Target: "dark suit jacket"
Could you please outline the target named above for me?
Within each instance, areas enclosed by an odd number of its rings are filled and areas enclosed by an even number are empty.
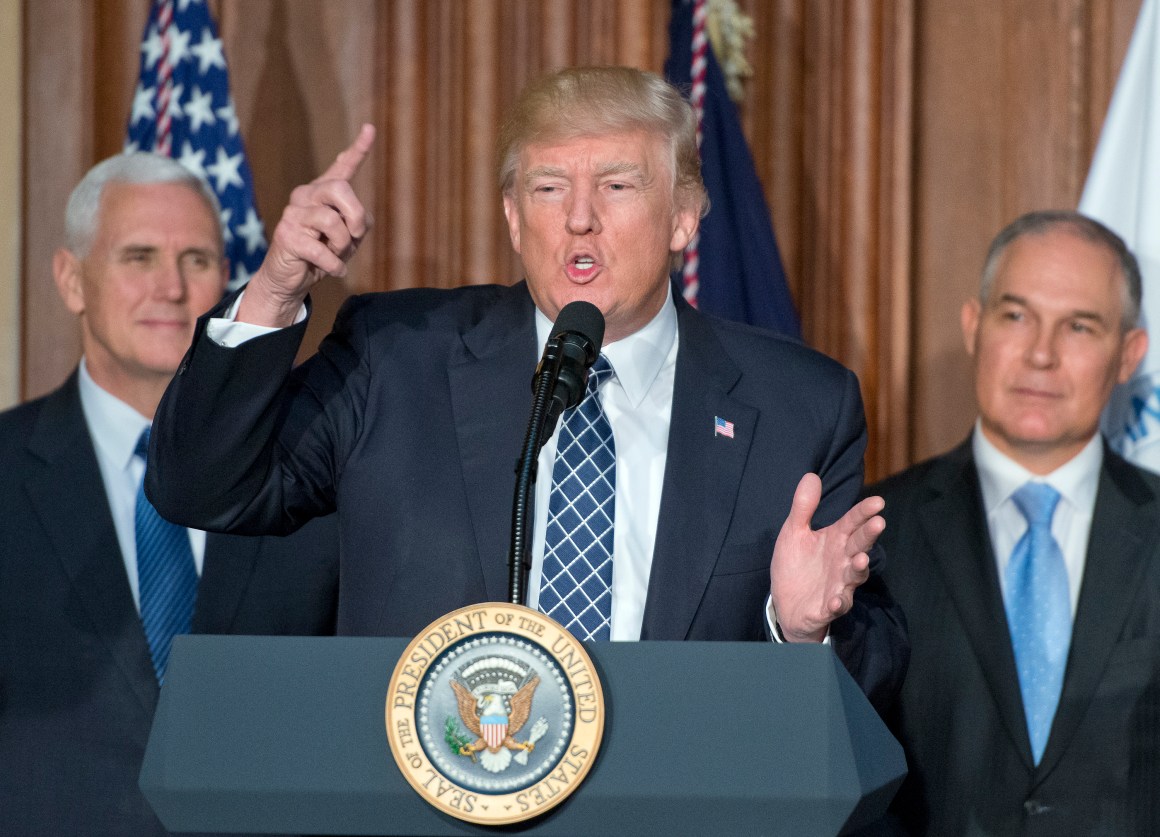
[[[148,835],[165,833],[137,787],[138,775],[159,692],[141,622],[133,602],[94,449],[85,424],[75,376],[51,395],[0,415],[0,454],[5,476],[0,481],[0,835]],[[328,518],[287,539],[209,535],[194,617],[194,632],[268,634],[333,634],[337,594],[337,538],[335,522]]]
[[[305,324],[226,350],[204,336],[204,317],[191,349],[163,400],[155,422],[147,491],[164,515],[205,528],[246,532],[286,531],[311,516],[339,510],[343,557],[339,609],[339,634],[412,636],[444,613],[474,602],[508,600],[507,568],[514,475],[531,401],[530,383],[538,354],[531,297],[522,284],[366,295],[348,300],[318,353],[284,381],[273,369],[289,371]],[[807,348],[756,329],[711,320],[680,301],[678,356],[666,471],[641,638],[673,640],[760,640],[766,638],[763,611],[773,544],[801,474],[820,473],[826,491],[816,520],[828,524],[847,510],[859,492],[866,435],[858,384],[851,372]],[[885,703],[896,689],[905,666],[906,635],[884,589],[872,582],[861,591],[854,611],[834,626],[834,647],[871,698]],[[735,423],[733,439],[713,434],[715,415]],[[206,493],[211,481],[230,490]]]
[[[870,488],[886,498],[886,581],[907,616],[913,650],[909,673],[889,723],[906,748],[910,773],[891,810],[914,834],[1144,835],[1160,833],[1157,806],[1160,802],[1160,477],[1132,466],[1106,449],[1063,690],[1043,759],[1037,768],[1033,763],[1009,634],[974,461],[969,441],[947,455],[925,462]]]

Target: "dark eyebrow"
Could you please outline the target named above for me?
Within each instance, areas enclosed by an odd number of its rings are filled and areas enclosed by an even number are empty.
[[[119,252],[124,255],[141,254],[150,254],[156,252],[158,248],[152,245],[138,244],[129,244],[120,248]]]
[[[1104,319],[1098,312],[1079,309],[1070,312],[1070,317],[1088,320],[1102,324],[1104,323]],[[997,304],[1012,304],[1024,307],[1029,307],[1026,298],[1010,293],[1003,293],[996,301]]]
[[[199,255],[204,257],[211,261],[222,258],[221,254],[217,250],[198,247],[189,247],[179,253],[179,257],[184,257],[190,255]]]

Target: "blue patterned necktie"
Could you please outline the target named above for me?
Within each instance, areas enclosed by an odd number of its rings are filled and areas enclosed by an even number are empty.
[[[135,512],[136,545],[141,617],[158,682],[163,684],[173,636],[190,632],[198,579],[187,531],[161,517],[145,496],[142,484],[138,489]],[[146,461],[150,430],[147,426],[138,442],[135,453]]]
[[[612,376],[613,369],[604,355],[600,355],[589,374],[585,397],[579,406],[565,413],[560,428],[549,503],[539,607],[581,640],[606,640],[610,639],[611,593],[615,500],[615,447],[612,431],[597,391],[601,383]]]
[[[1028,482],[1012,495],[1013,501],[1028,522],[1028,528],[1016,545],[1005,572],[1007,617],[1014,650],[1024,707],[1035,763],[1041,761],[1061,693],[1071,635],[1071,616],[1068,577],[1062,553],[1051,531],[1051,521],[1061,494],[1045,483]]]

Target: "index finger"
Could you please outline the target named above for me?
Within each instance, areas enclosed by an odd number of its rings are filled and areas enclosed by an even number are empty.
[[[333,163],[316,180],[341,180],[350,181],[355,175],[368,155],[375,138],[375,126],[365,122],[361,127],[355,139],[346,149],[339,153]]]
[[[885,500],[879,496],[871,496],[863,499],[848,510],[839,522],[845,531],[852,532],[859,527],[863,526],[866,522],[879,515],[885,507]]]

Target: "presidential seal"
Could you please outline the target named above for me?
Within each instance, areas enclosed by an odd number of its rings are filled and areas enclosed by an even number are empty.
[[[453,817],[479,824],[501,825],[530,819],[556,806],[579,786],[593,764],[602,736],[604,720],[603,694],[595,669],[579,641],[546,615],[515,604],[487,603],[457,610],[431,624],[410,643],[395,667],[386,698],[386,732],[394,758],[407,781],[428,802]]]

